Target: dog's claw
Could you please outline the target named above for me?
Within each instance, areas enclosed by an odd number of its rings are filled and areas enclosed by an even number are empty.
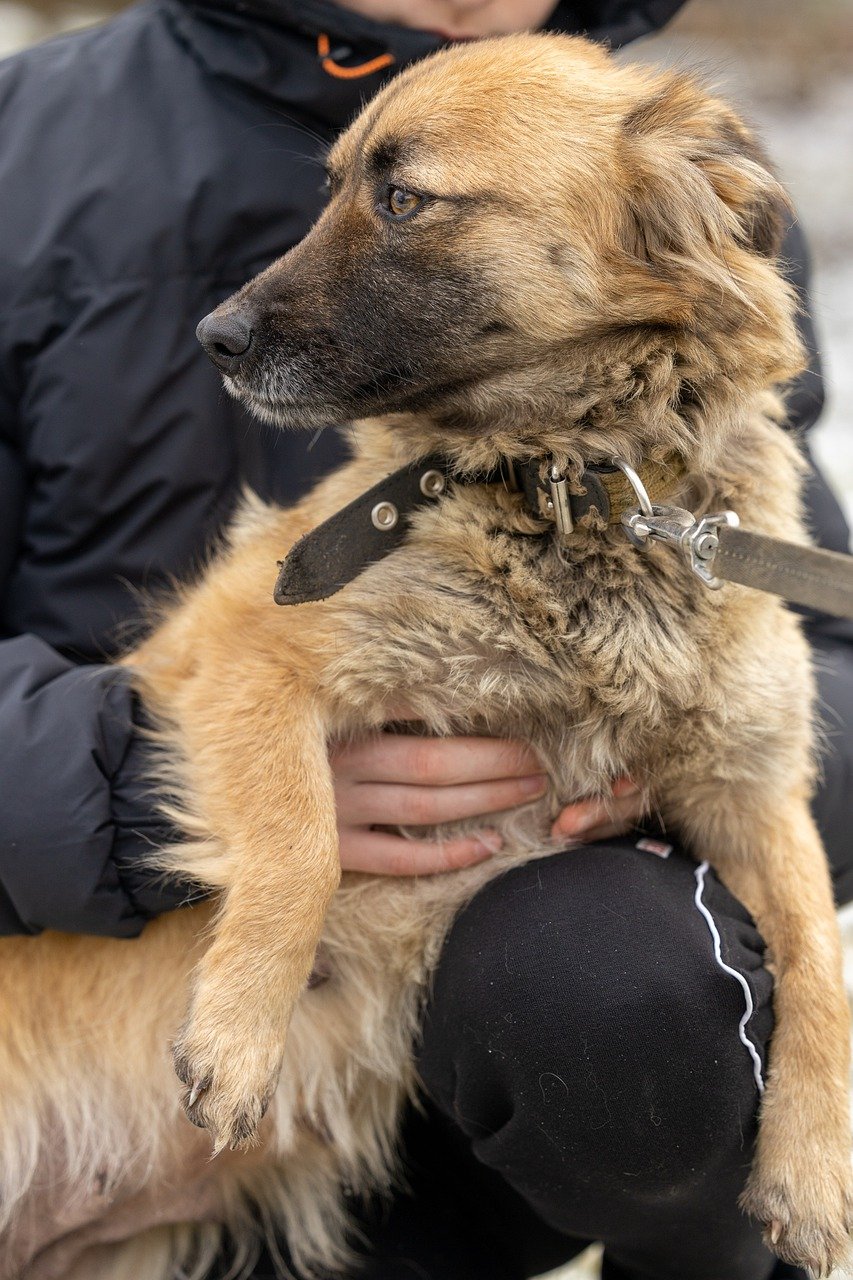
[[[782,1260],[794,1266],[807,1269],[813,1280],[826,1277],[843,1262],[849,1247],[849,1217],[845,1169],[837,1179],[827,1178],[810,1185],[806,1174],[800,1173],[798,1195],[781,1180],[762,1182],[760,1167],[752,1176],[740,1205],[763,1225],[766,1245]]]
[[[213,1157],[226,1148],[243,1149],[257,1141],[257,1131],[275,1091],[281,1067],[282,1048],[277,1040],[267,1055],[260,1057],[260,1068],[256,1057],[256,1046],[246,1034],[250,1049],[241,1054],[230,1046],[211,1046],[206,1037],[201,1037],[201,1048],[195,1048],[189,1032],[186,1028],[172,1049],[176,1073],[185,1087],[182,1096],[183,1109],[190,1123],[209,1132],[213,1143]]]

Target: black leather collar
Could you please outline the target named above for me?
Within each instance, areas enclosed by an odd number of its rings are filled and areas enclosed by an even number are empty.
[[[293,605],[327,598],[355,579],[370,565],[386,557],[406,540],[411,515],[417,510],[440,501],[449,484],[504,485],[508,490],[522,493],[529,512],[539,519],[553,521],[563,533],[594,516],[605,524],[621,519],[621,512],[637,502],[617,466],[591,463],[572,487],[540,458],[522,464],[505,462],[493,470],[462,474],[454,471],[448,458],[436,454],[392,473],[299,540],[282,562],[273,595],[277,605]]]

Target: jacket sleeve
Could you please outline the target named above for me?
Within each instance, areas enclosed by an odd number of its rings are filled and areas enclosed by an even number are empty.
[[[169,838],[170,832],[158,812],[153,788],[146,779],[146,742],[136,729],[135,697],[123,669],[106,665],[76,666],[34,634],[0,640],[0,934],[35,934],[46,928],[123,937],[135,936],[152,916],[193,898],[191,886],[166,883],[145,870],[145,851]],[[5,583],[17,552],[23,497],[21,470],[10,442],[0,439],[0,585]]]
[[[134,695],[122,669],[108,666],[75,666],[34,635],[25,635],[0,643],[0,787],[3,797],[0,820],[0,934],[37,933],[46,928],[121,937],[135,936],[152,916],[193,899],[189,886],[163,882],[145,869],[144,854],[171,835],[157,811],[155,794],[146,779],[146,746],[134,723]]]
[[[788,415],[787,426],[799,436],[808,467],[803,496],[807,523],[817,545],[842,553],[850,553],[850,529],[836,494],[813,458],[808,436],[819,419],[825,404],[824,381],[810,294],[810,261],[806,242],[799,223],[795,222],[789,229],[780,253],[788,276],[798,293],[801,305],[798,323],[808,358],[808,365],[790,387],[787,395]],[[804,615],[806,627],[812,638],[831,638],[853,642],[853,621],[798,609]]]

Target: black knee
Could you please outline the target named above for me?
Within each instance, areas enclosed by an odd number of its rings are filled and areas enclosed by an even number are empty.
[[[488,885],[459,917],[446,943],[424,1029],[420,1067],[425,1086],[438,1105],[467,1133],[482,1160],[527,1185],[586,1176],[603,1186],[609,1179],[622,1191],[632,1184],[651,1200],[706,1177],[718,1161],[742,1150],[744,1170],[748,1166],[765,1048],[771,1027],[771,979],[762,966],[763,945],[746,912],[708,871],[675,850],[668,859],[637,850],[634,839],[580,848],[517,868]]]

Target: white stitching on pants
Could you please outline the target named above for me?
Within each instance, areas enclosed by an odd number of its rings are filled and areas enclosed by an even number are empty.
[[[723,961],[721,951],[721,939],[712,915],[703,901],[703,895],[706,875],[709,869],[709,861],[703,861],[694,872],[697,884],[694,900],[696,906],[704,918],[712,935],[715,957],[718,964],[725,972],[733,976],[740,984],[744,993],[746,1006],[744,1014],[739,1023],[738,1034],[741,1041],[747,1049],[752,1059],[754,1078],[759,1094],[763,1094],[765,1086],[762,1071],[761,1059],[755,1045],[749,1038],[746,1032],[746,1027],[754,1011],[752,995],[748,984],[743,975]]]

